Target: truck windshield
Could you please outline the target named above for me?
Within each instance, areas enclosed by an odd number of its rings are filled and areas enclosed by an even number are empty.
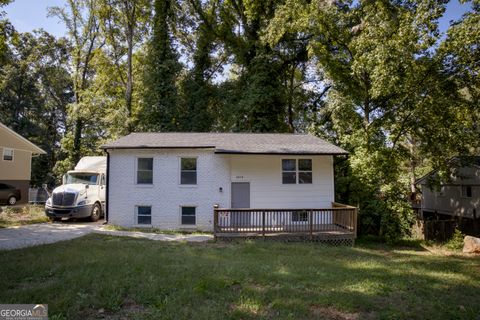
[[[90,173],[68,173],[66,177],[66,184],[82,184],[95,185],[97,184],[98,174]]]

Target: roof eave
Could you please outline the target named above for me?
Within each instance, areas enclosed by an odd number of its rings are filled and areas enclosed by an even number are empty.
[[[295,152],[282,151],[274,152],[275,151],[269,152],[250,152],[242,151],[222,150],[218,150],[214,152],[217,154],[228,154],[249,155],[333,155],[347,155],[350,153],[346,152],[340,153],[330,152],[301,152],[303,151]]]

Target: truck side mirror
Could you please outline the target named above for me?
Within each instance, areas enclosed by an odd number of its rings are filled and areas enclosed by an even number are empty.
[[[87,183],[85,186],[85,189],[88,189],[89,187],[89,185]]]
[[[67,181],[66,176],[67,175],[63,175],[62,178],[62,184],[65,185],[66,183],[66,179]]]

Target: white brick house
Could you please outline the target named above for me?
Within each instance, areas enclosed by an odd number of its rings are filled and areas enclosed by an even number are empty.
[[[311,135],[283,134],[190,133],[133,133],[101,147],[107,152],[107,223],[128,227],[154,227],[162,229],[194,229],[211,231],[213,227],[213,206],[217,205],[222,208],[290,208],[331,208],[334,198],[333,156],[348,154],[344,150]]]

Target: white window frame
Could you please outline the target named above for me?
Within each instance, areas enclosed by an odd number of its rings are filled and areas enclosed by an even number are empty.
[[[297,172],[297,184],[306,184],[308,185],[313,184],[313,159],[311,158],[300,158],[298,159],[297,160],[297,168],[296,166]],[[311,173],[311,182],[309,183],[300,183],[300,173],[309,173],[307,172]],[[300,170],[300,165],[299,167],[300,160],[310,160],[311,165],[311,169],[309,170]]]
[[[153,206],[151,205],[143,204],[141,205],[135,205],[135,220],[134,225],[139,226],[152,226],[153,214]],[[150,207],[150,224],[143,224],[139,223],[138,218],[139,217],[139,207]],[[147,215],[140,215],[141,216],[149,216]]]
[[[5,148],[4,146],[2,154],[2,160],[8,162],[14,162],[15,154],[15,152],[13,148]],[[6,153],[6,151],[10,151],[11,153],[11,159],[5,159]]]
[[[135,157],[135,164],[134,181],[136,186],[145,187],[153,187],[154,183],[154,174],[155,162],[155,158],[152,156],[144,155],[146,156],[139,156]],[[152,183],[138,183],[138,165],[139,159],[147,159],[145,158],[152,159]],[[146,170],[141,170],[144,171]]]
[[[197,210],[198,205],[191,205],[185,204],[187,205],[180,205],[179,208],[179,215],[180,223],[179,223],[182,228],[193,228],[197,226],[197,217],[198,219]],[[183,216],[182,212],[182,208],[184,208],[185,207],[191,207],[195,208],[195,224],[183,224],[182,221],[182,216]]]
[[[198,156],[182,156],[178,157],[178,163],[179,167],[178,174],[178,185],[182,187],[190,188],[197,187],[199,183],[198,178]],[[196,175],[196,183],[194,184],[182,184],[181,180],[182,170],[182,159],[195,159],[196,163],[196,171],[195,169]],[[191,171],[193,170],[188,170]]]
[[[280,165],[281,173],[281,181],[282,185],[293,185],[297,184],[302,185],[312,185],[314,180],[313,173],[314,172],[313,167],[313,158],[282,158],[281,161]],[[283,173],[285,172],[295,172],[295,183],[284,183],[283,180]],[[283,170],[283,160],[294,160],[295,162],[295,171],[287,171]],[[306,172],[310,172],[312,176],[312,182],[310,183],[300,183],[300,173],[304,173]],[[299,165],[299,161],[302,160],[310,160],[311,162],[311,170],[300,170]]]

